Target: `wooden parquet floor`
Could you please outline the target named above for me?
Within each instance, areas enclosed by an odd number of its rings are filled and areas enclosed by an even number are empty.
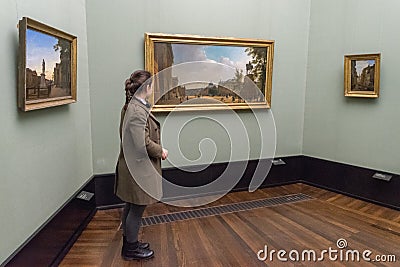
[[[140,239],[150,243],[156,257],[146,261],[124,261],[120,255],[123,233],[119,230],[121,209],[104,210],[98,211],[93,219],[66,256],[60,266],[187,266],[332,266],[400,266],[400,212],[335,193],[302,184],[295,184],[258,190],[254,193],[240,192],[231,193],[208,206],[218,205],[299,193],[307,194],[314,199],[309,200],[225,214],[153,225],[141,228]],[[144,216],[188,210],[190,208],[180,208],[159,203],[149,206],[146,210]],[[288,261],[280,261],[276,252],[263,261],[258,259],[257,254],[260,250],[264,250],[267,245],[269,256],[272,250],[285,250],[286,254],[280,256]],[[374,260],[376,256],[390,260],[394,256],[397,262],[367,262],[362,259],[362,254],[366,249],[371,251],[370,259]],[[302,258],[303,250],[312,250],[316,252],[316,261],[310,261],[306,252]],[[318,261],[323,250],[329,249],[338,251],[331,254],[332,259],[336,256],[336,260],[331,260],[328,253],[323,254],[323,260]],[[343,238],[347,243],[347,247],[339,249],[336,242]],[[360,261],[353,260],[351,252],[357,250],[360,254]],[[299,261],[293,261],[296,257],[296,250],[299,254]],[[266,253],[260,253],[261,258]]]

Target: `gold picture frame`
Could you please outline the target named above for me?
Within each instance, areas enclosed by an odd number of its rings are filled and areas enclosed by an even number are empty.
[[[150,101],[155,112],[168,112],[174,110],[193,110],[271,108],[273,58],[274,54],[274,40],[244,39],[225,37],[208,37],[193,35],[150,33],[145,33],[145,67],[155,78],[153,96]],[[198,67],[194,73],[199,74],[199,69],[204,72],[203,78],[210,83],[189,83],[184,80],[182,72],[175,74],[186,67],[186,69]],[[206,76],[209,71],[211,76]],[[217,81],[217,74],[220,76]]]
[[[375,54],[344,55],[344,93],[346,97],[354,97],[375,98],[379,98],[380,84],[380,60],[381,56],[380,52]]]
[[[18,85],[18,107],[23,111],[28,111],[67,104],[73,103],[77,101],[77,37],[24,16],[19,22],[18,26],[19,30],[19,62],[18,66],[19,70]]]

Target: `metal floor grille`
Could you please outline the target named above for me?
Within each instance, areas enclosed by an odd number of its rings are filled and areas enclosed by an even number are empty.
[[[147,226],[178,221],[190,219],[206,217],[249,210],[258,208],[274,206],[282,204],[286,204],[291,203],[308,200],[312,199],[312,197],[301,193],[299,194],[294,194],[271,198],[255,200],[210,207],[194,209],[185,211],[165,214],[146,217],[142,218],[141,222],[142,226]]]

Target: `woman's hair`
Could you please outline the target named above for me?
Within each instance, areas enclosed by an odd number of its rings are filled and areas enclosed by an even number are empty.
[[[141,85],[147,81],[151,76],[151,74],[147,71],[142,70],[138,70],[134,72],[130,75],[130,76],[125,82],[125,91],[126,99],[124,107],[125,110],[134,94],[142,90]]]

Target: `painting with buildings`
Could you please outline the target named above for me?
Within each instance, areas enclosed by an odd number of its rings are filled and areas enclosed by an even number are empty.
[[[380,65],[380,54],[364,54],[362,55],[346,55],[345,58],[344,68],[345,82],[345,96],[362,97],[368,97],[375,98],[379,96],[379,87]]]
[[[194,105],[201,109],[206,104],[208,109],[214,105],[222,104],[232,107],[241,107],[254,104],[268,106],[270,102],[273,48],[273,41],[266,41],[245,39],[228,39],[208,37],[173,35],[173,36],[146,34],[146,65],[148,70],[154,74],[158,74],[158,78],[154,88],[154,100],[155,108],[165,108]]]
[[[20,55],[21,53],[19,68],[20,79],[19,90],[19,100],[20,108],[26,111],[28,110],[70,103],[76,101],[76,38],[70,35],[40,23],[24,17],[20,22],[19,26],[20,32]]]

